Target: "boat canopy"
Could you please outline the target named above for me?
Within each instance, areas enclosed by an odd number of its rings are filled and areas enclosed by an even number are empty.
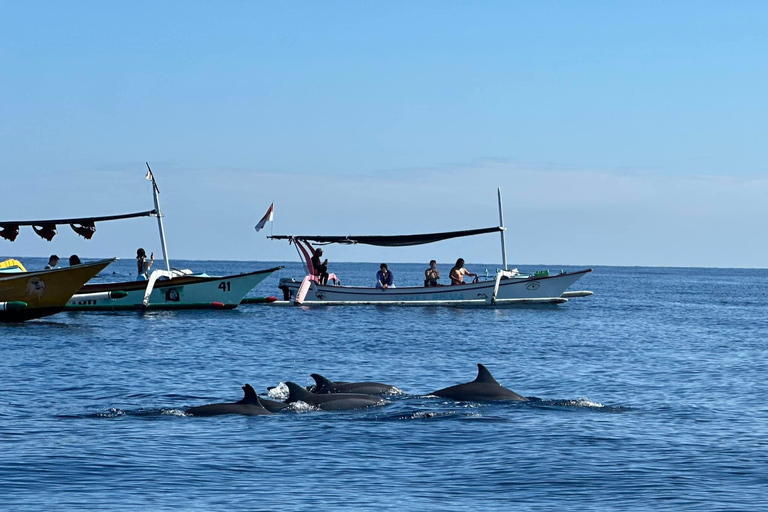
[[[325,244],[337,243],[342,244],[361,244],[390,247],[411,246],[431,243],[454,238],[471,236],[490,233],[501,232],[504,228],[496,226],[487,228],[468,230],[421,234],[403,235],[368,235],[356,236],[352,235],[344,236],[318,236],[296,235],[274,235],[267,237],[271,239],[297,241],[295,240]]]
[[[76,233],[90,240],[95,232],[95,223],[99,222],[132,218],[153,216],[157,216],[157,210],[150,210],[148,211],[117,215],[94,217],[84,217],[65,219],[35,220],[31,221],[0,221],[0,236],[12,242],[15,240],[18,235],[20,226],[32,226],[33,230],[41,237],[49,241],[57,234],[57,225],[69,224]]]

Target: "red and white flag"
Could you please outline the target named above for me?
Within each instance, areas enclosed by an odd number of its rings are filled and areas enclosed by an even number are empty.
[[[274,204],[272,203],[263,217],[257,224],[255,227],[255,229],[257,232],[264,228],[267,222],[270,221],[270,222],[274,220]]]

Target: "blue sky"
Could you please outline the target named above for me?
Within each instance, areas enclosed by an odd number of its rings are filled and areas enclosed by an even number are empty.
[[[171,259],[293,260],[296,253],[284,243],[268,241],[252,228],[272,201],[276,202],[275,234],[398,234],[488,226],[497,222],[496,187],[503,187],[511,263],[766,267],[765,220],[768,216],[768,149],[765,120],[768,116],[768,4],[761,2],[440,2],[137,2],[121,5],[92,2],[0,3],[0,154],[3,158],[0,220],[124,213],[153,207],[143,161],[149,161],[159,181]],[[161,253],[153,219],[138,219],[99,225],[95,238],[87,243],[65,227],[50,244],[24,229],[14,244],[0,239],[0,255],[41,256],[52,253],[132,258],[138,246]],[[489,236],[397,251],[374,248],[332,248],[333,259],[347,261],[482,261],[499,261],[498,236]]]

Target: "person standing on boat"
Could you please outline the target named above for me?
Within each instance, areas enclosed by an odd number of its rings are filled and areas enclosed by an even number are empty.
[[[464,267],[465,262],[463,258],[459,258],[454,266],[451,270],[449,276],[451,280],[452,285],[460,284],[464,284],[464,275],[478,277],[478,274],[470,272]]]
[[[436,260],[431,260],[429,264],[429,268],[425,272],[425,278],[424,285],[427,287],[434,287],[438,286],[438,282],[440,278],[440,273],[436,266]]]
[[[59,257],[55,254],[50,256],[49,261],[45,268],[47,270],[56,268],[59,262]]]
[[[74,254],[69,257],[69,266],[73,266],[82,264],[81,260],[80,259],[77,255]]]
[[[321,262],[321,257],[323,254],[322,248],[316,248],[311,259],[311,262],[315,272],[315,275],[319,278],[320,284],[325,285],[329,277],[327,269],[328,261],[327,259]]]
[[[380,265],[380,269],[377,273],[377,282],[376,287],[382,289],[393,288],[395,287],[393,283],[394,279],[393,273],[389,271],[387,266],[384,262]]]
[[[152,252],[149,261],[146,261],[146,251],[142,247],[137,250],[137,281],[148,280],[149,271],[154,261],[154,256]]]

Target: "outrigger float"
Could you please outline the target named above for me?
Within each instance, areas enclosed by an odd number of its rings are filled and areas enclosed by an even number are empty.
[[[148,171],[146,178],[151,181],[155,208],[150,215],[157,217],[160,239],[166,270],[154,270],[147,280],[112,283],[86,284],[71,299],[64,309],[72,311],[109,311],[163,309],[235,309],[249,291],[282,266],[245,273],[220,277],[210,276],[204,273],[193,273],[189,270],[172,269],[169,261],[158,195],[159,191],[153,174],[147,162]]]
[[[267,237],[276,240],[287,240],[296,247],[300,258],[306,265],[307,274],[300,282],[290,278],[280,279],[280,288],[283,292],[285,302],[301,305],[405,305],[428,306],[495,306],[529,304],[557,304],[567,302],[569,298],[593,295],[591,291],[565,291],[593,269],[588,269],[551,275],[548,271],[524,274],[508,269],[501,192],[498,188],[499,226],[479,229],[425,234],[390,236],[328,236],[274,235]],[[332,275],[329,280],[335,284],[321,284],[311,260],[315,248],[310,244],[363,244],[388,247],[399,247],[426,244],[454,238],[471,236],[500,232],[503,266],[491,279],[458,285],[402,287],[384,289],[371,287],[343,286]]]

